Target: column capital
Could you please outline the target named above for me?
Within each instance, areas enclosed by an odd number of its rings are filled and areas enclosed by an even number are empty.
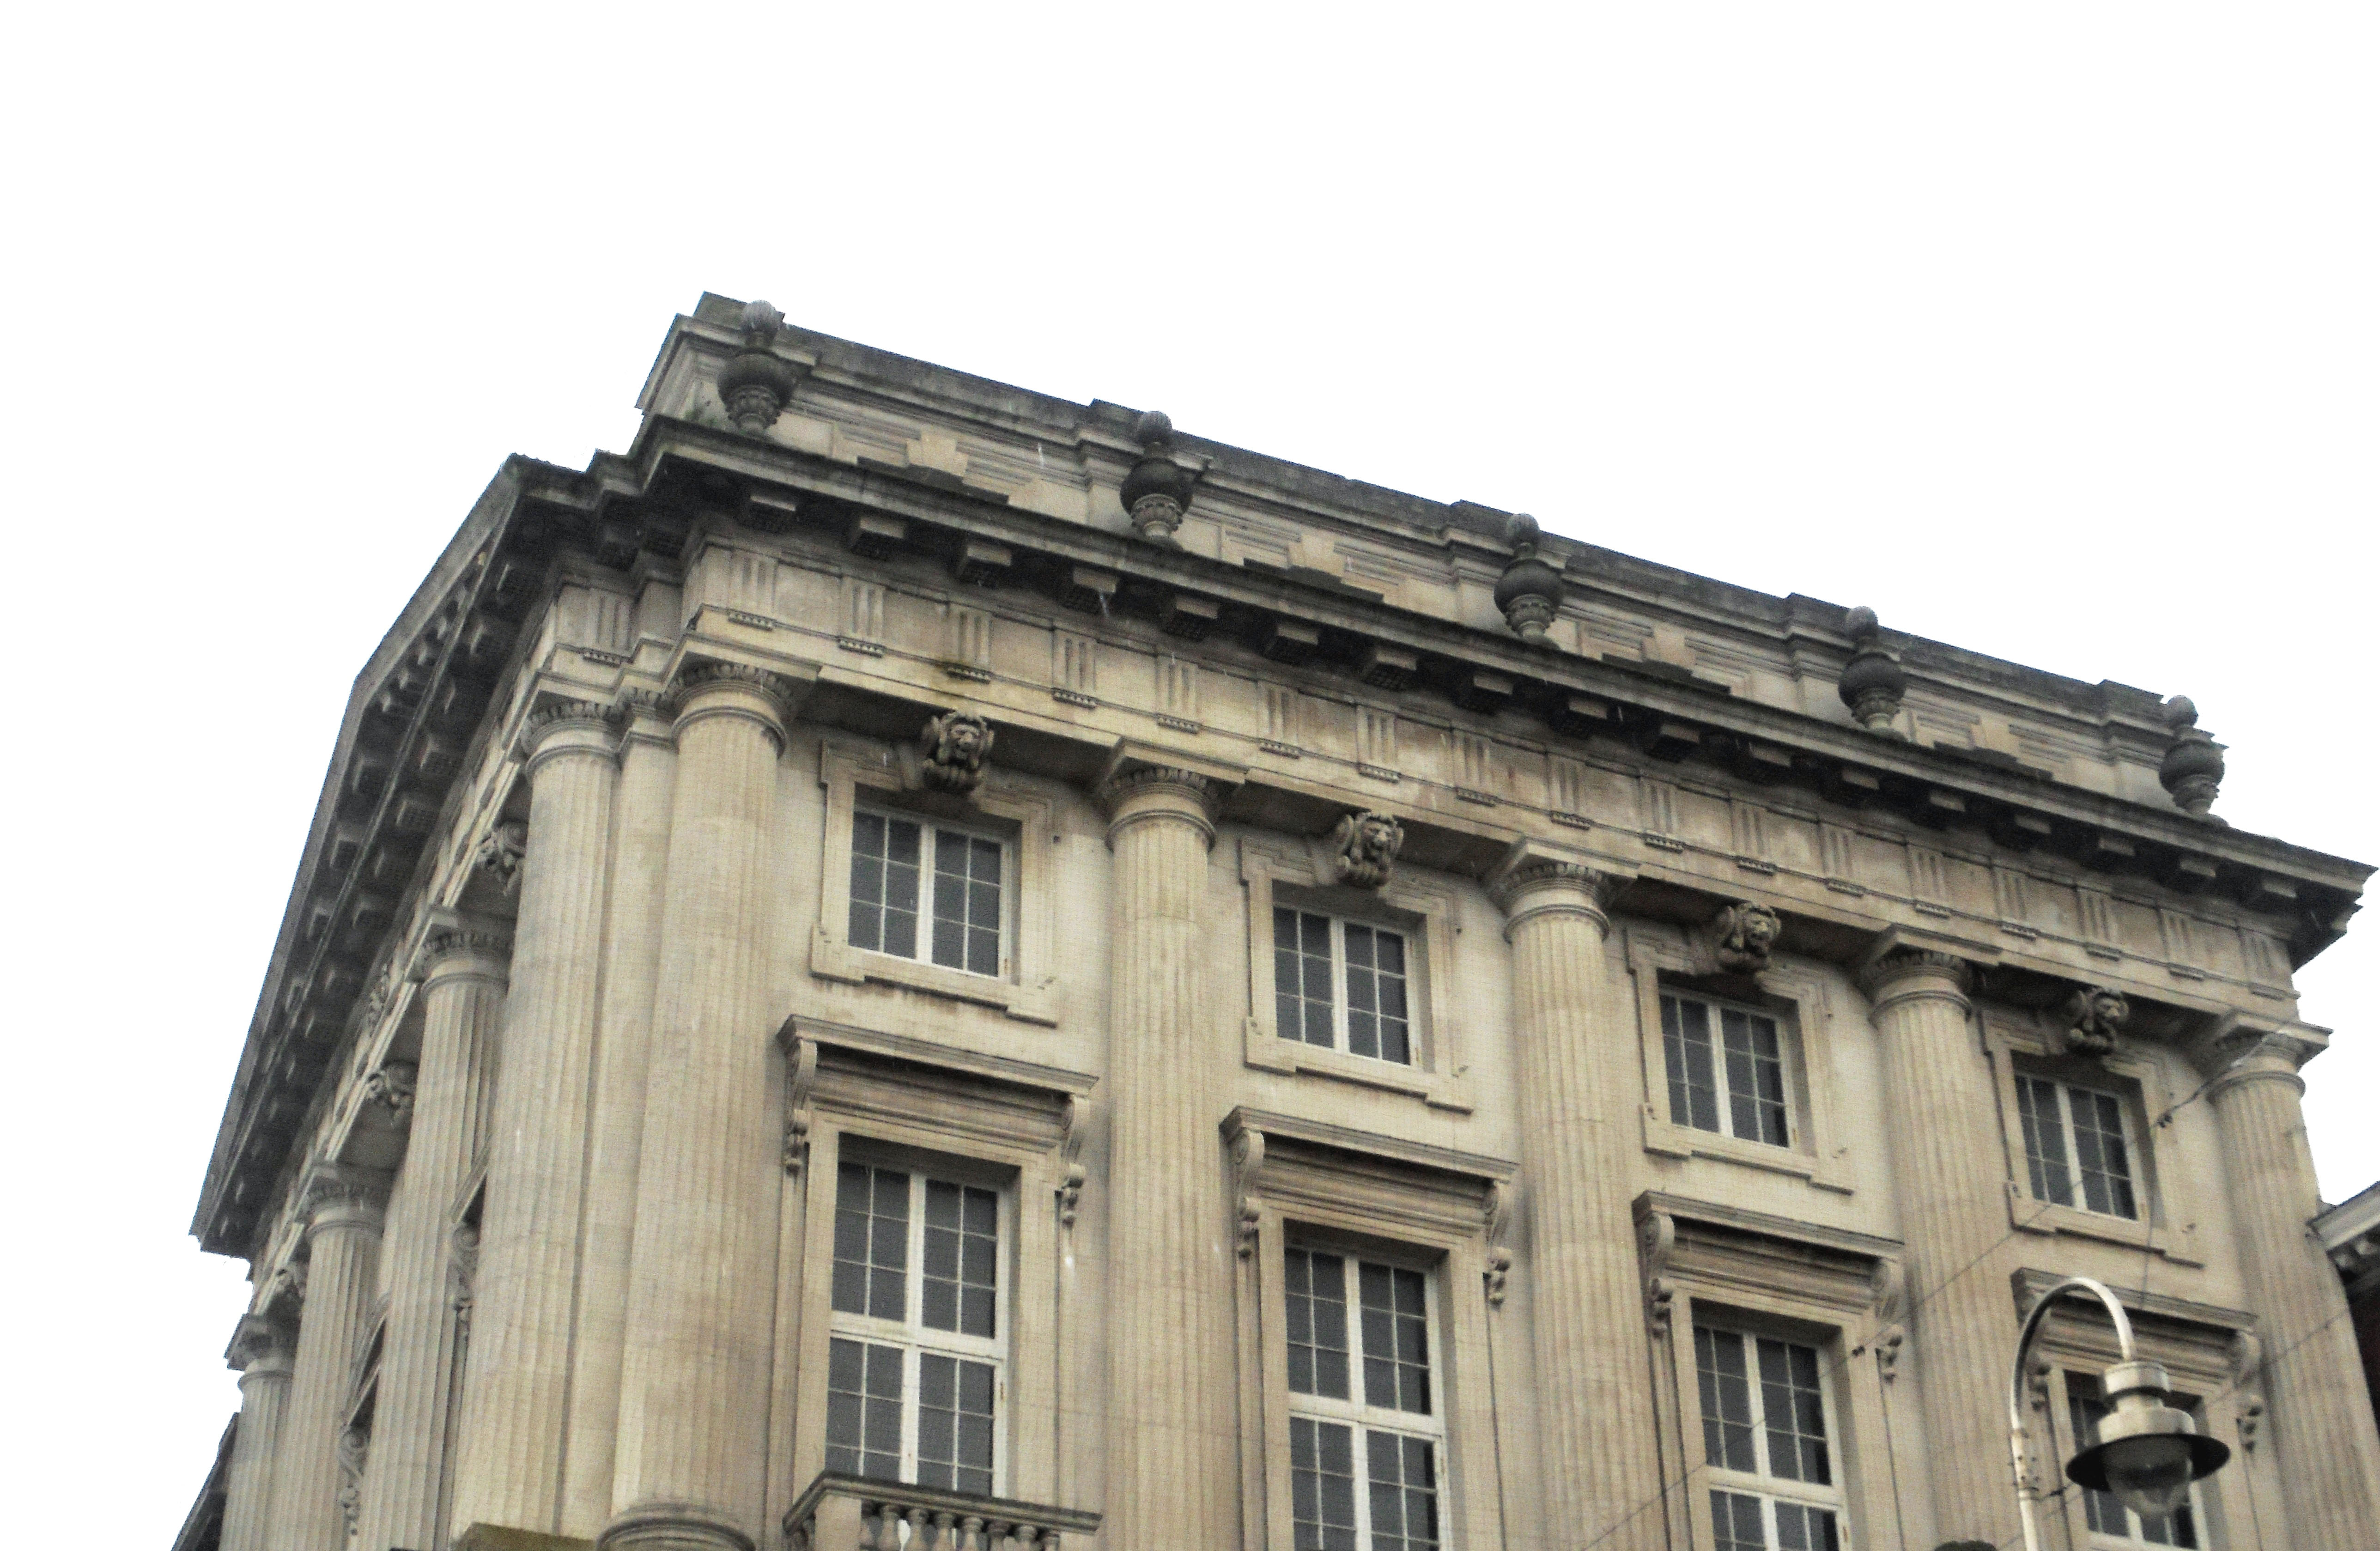
[[[1108,840],[1111,846],[1120,833],[1138,824],[1160,820],[1185,822],[1198,829],[1206,845],[1212,846],[1221,797],[1220,784],[1206,773],[1182,765],[1135,763],[1132,767],[1110,770],[1095,785],[1093,796],[1109,816]]]
[[[507,922],[447,909],[433,910],[408,971],[408,978],[426,986],[459,979],[477,979],[501,985],[507,980],[513,938]]]
[[[741,717],[761,727],[780,752],[800,693],[794,681],[782,674],[745,664],[708,660],[689,663],[680,668],[658,703],[659,708],[673,718],[673,736],[681,736],[691,724],[713,716]]]
[[[1627,875],[1597,868],[1585,861],[1546,853],[1524,843],[1516,846],[1488,875],[1485,884],[1491,899],[1506,916],[1506,938],[1523,922],[1548,913],[1581,915],[1592,921],[1599,933],[1609,934],[1609,905],[1631,880]]]
[[[2206,1081],[2206,1092],[2211,1100],[2254,1081],[2272,1080],[2284,1082],[2301,1095],[2305,1085],[2299,1069],[2323,1047],[2319,1042],[2288,1027],[2227,1015],[2190,1047],[2189,1054]]]
[[[552,759],[574,754],[615,759],[621,718],[616,707],[590,701],[543,698],[526,718],[516,748],[529,775]]]
[[[310,1240],[325,1230],[343,1227],[379,1228],[392,1182],[387,1172],[318,1158],[310,1167],[299,1193],[299,1213],[307,1219],[306,1235]]]
[[[1941,948],[1908,944],[1894,944],[1871,957],[1859,971],[1859,984],[1876,1012],[1910,999],[1933,998],[1955,1002],[1962,1013],[1970,1009],[1975,966],[1965,957]]]
[[[258,1313],[242,1315],[225,1349],[226,1366],[251,1377],[287,1376],[294,1356],[294,1342],[286,1329],[278,1323]]]

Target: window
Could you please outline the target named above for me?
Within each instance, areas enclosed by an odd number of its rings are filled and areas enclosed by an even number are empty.
[[[2193,1548],[2201,1546],[2193,1508],[2186,1505],[2169,1518],[2145,1519],[2131,1513],[2113,1493],[2080,1488],[2086,1522],[2095,1545]],[[2102,1397],[2096,1379],[2070,1372],[2065,1376],[2070,1421],[2079,1448],[2096,1442],[2098,1423],[2111,1410]]]
[[[853,947],[935,964],[987,977],[1002,974],[1003,845],[997,839],[916,819],[861,810],[854,814],[848,939]]]
[[[1790,1146],[1782,1047],[1777,1020],[1769,1013],[1665,990],[1659,999],[1672,1123],[1779,1147]]]
[[[2032,1193],[2036,1200],[2125,1218],[2137,1218],[2123,1102],[2114,1094],[2019,1073],[2016,1087]]]
[[[1440,1543],[1439,1499],[1444,1434],[1433,1352],[1431,1281],[1423,1272],[1293,1246],[1284,1254],[1293,1545],[1299,1551],[1434,1551]]]
[[[1002,1207],[998,1191],[895,1168],[845,1161],[838,1167],[832,1286],[832,1330],[829,1359],[826,1469],[982,1495],[994,1495],[999,1469],[996,1421],[1002,1386],[1005,1345],[999,1295]]]
[[[1400,1065],[1413,1065],[1406,946],[1403,934],[1383,927],[1277,905],[1274,911],[1276,1028],[1280,1037]]]
[[[1696,1324],[1694,1332],[1705,1451],[1711,1479],[1710,1506],[1716,1551],[1839,1551],[1840,1496],[1832,1478],[1828,1406],[1818,1351],[1811,1346]]]

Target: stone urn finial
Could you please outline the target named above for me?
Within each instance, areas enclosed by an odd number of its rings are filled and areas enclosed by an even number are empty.
[[[1863,605],[1849,610],[1845,627],[1855,647],[1839,681],[1839,695],[1862,727],[1886,736],[1900,737],[1895,723],[1907,686],[1907,677],[1896,656],[1881,645],[1881,627],[1875,610]]]
[[[1524,512],[1512,515],[1505,524],[1504,538],[1513,550],[1513,556],[1494,589],[1494,599],[1512,632],[1531,643],[1546,643],[1549,628],[1564,598],[1562,575],[1538,555],[1541,529],[1536,519]]]
[[[2209,812],[2226,771],[2221,745],[2196,725],[2198,713],[2194,703],[2185,696],[2174,696],[2164,703],[2163,714],[2172,738],[2159,768],[2159,779],[2178,807],[2195,816],[2213,819]]]
[[[1132,434],[1143,451],[1123,483],[1120,498],[1136,532],[1149,542],[1171,545],[1192,500],[1192,476],[1172,460],[1174,430],[1168,415],[1152,409],[1138,416]]]
[[[791,364],[775,355],[772,345],[784,322],[783,313],[765,300],[756,300],[746,305],[740,320],[744,344],[720,369],[715,385],[731,419],[741,431],[756,435],[767,433],[792,397],[796,376]]]

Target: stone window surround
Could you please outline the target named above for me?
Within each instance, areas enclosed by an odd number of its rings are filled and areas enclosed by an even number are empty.
[[[1886,1386],[1900,1348],[1896,1321],[1902,1281],[1895,1242],[1648,1191],[1634,1203],[1656,1373],[1656,1414],[1664,1459],[1678,1461],[1666,1508],[1673,1545],[1715,1545],[1692,1331],[1696,1322],[1785,1338],[1817,1349],[1828,1395],[1830,1456],[1848,1545],[1886,1538],[1896,1510],[1888,1470],[1862,1467],[1862,1456],[1883,1459],[1889,1435]]]
[[[1401,867],[1376,894],[1334,884],[1325,841],[1252,834],[1240,838],[1241,877],[1246,895],[1250,1000],[1244,1022],[1244,1064],[1264,1070],[1320,1076],[1420,1097],[1429,1106],[1467,1114],[1475,1104],[1455,999],[1452,938],[1461,930],[1455,887]],[[1337,917],[1390,926],[1407,937],[1408,1005],[1415,1061],[1404,1066],[1280,1038],[1275,1000],[1272,911],[1278,885],[1307,893],[1300,903]]]
[[[793,1441],[768,1459],[771,1515],[781,1511],[823,1469],[829,1342],[832,1336],[832,1272],[837,1174],[846,1148],[872,1162],[904,1162],[999,1189],[1012,1241],[1002,1247],[1001,1308],[1006,1322],[1003,1411],[996,1424],[1000,1489],[1005,1496],[1059,1501],[1061,1398],[1072,1376],[1062,1372],[1058,1336],[1062,1312],[1051,1287],[1068,1282],[1066,1230],[1051,1203],[1063,1201],[1091,1077],[934,1048],[922,1043],[803,1019],[790,1021],[782,1040],[793,1057],[774,1067],[787,1086],[788,1166],[779,1218],[783,1242],[802,1252],[781,1256],[771,1436]]]
[[[1784,1148],[1694,1128],[1670,1120],[1659,1001],[1664,977],[1690,977],[1706,971],[1678,931],[1632,922],[1624,928],[1627,969],[1633,985],[1644,1086],[1640,1107],[1644,1151],[1671,1159],[1705,1158],[1794,1176],[1817,1189],[1847,1195],[1855,1192],[1848,1156],[1852,1143],[1838,1132],[1835,1117],[1840,1110],[1827,1049],[1835,1016],[1834,999],[1824,978],[1811,968],[1779,956],[1755,980],[1760,991],[1772,999],[1784,1059],[1791,1143]]]
[[[2178,1265],[2202,1266],[2205,1260],[2196,1242],[2201,1214],[2196,1187],[2173,1158],[2168,1136],[2148,1122],[2173,1107],[2180,1095],[2171,1091],[2165,1064],[2125,1043],[2112,1055],[2089,1066],[2053,1054],[2041,1028],[2001,1009],[1981,1010],[1985,1052],[1991,1065],[2005,1153],[2005,1188],[2011,1228],[2037,1236],[2069,1235],[2116,1244],[2136,1252],[2146,1250]],[[2132,1147],[2132,1182],[2141,1217],[2125,1218],[2037,1200],[2031,1193],[2015,1079],[2020,1071],[2117,1093],[2124,1107]]]
[[[2202,1432],[2218,1437],[2234,1450],[2234,1467],[2199,1484],[2201,1545],[2220,1547],[2234,1543],[2223,1534],[2226,1489],[2249,1490],[2263,1486],[2234,1487],[2228,1479],[2258,1468],[2253,1451],[2265,1404],[2255,1374],[2263,1357],[2252,1313],[2118,1288],[2119,1297],[2131,1317],[2141,1356],[2165,1364]],[[2066,1376],[2070,1372],[2096,1376],[2120,1355],[2112,1328],[2094,1301],[2067,1298],[2045,1322],[2032,1354],[2030,1415],[2032,1472],[2046,1489],[2039,1508],[2046,1520],[2067,1513],[2070,1545],[2099,1544],[2087,1531],[2079,1496],[2069,1492],[2058,1505],[2046,1498],[2064,1484],[2060,1462],[2071,1456]],[[2028,1266],[2010,1276],[2015,1313],[2021,1316],[2058,1276]]]
[[[1289,1239],[1362,1253],[1429,1273],[1437,1313],[1434,1375],[1440,1388],[1445,1470],[1439,1485],[1441,1544],[1487,1546],[1504,1543],[1493,1374],[1511,1356],[1489,1357],[1492,1240],[1513,1166],[1508,1163],[1241,1107],[1221,1122],[1234,1161],[1240,1228],[1235,1351],[1241,1415],[1256,1419],[1240,1433],[1244,1545],[1268,1551],[1293,1551],[1290,1421],[1282,1254]]]
[[[1014,1020],[1048,1026],[1058,1023],[1059,986],[1055,971],[1055,900],[1050,874],[1055,805],[1050,800],[1026,790],[998,769],[986,769],[982,784],[963,809],[953,800],[924,792],[914,749],[855,744],[830,738],[821,740],[820,778],[825,802],[820,905],[810,949],[809,971],[817,977],[856,984],[873,981],[955,1000],[996,1008]],[[867,804],[984,831],[1009,831],[1006,846],[1013,866],[1005,910],[1004,976],[986,977],[932,963],[855,949],[847,942],[853,823],[864,792]]]

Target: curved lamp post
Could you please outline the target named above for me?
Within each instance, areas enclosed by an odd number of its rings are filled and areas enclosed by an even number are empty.
[[[2191,1484],[2218,1470],[2229,1458],[2229,1448],[2218,1440],[2197,1434],[2190,1416],[2166,1403],[2171,1380],[2162,1364],[2138,1358],[2130,1320],[2112,1290],[2094,1278],[2066,1277],[2046,1290],[2027,1315],[2021,1333],[2009,1394],[2010,1439],[2026,1551],[2040,1551],[2031,1492],[2026,1485],[2024,1402],[2025,1357],[2054,1301],[2070,1290],[2093,1293],[2106,1307],[2118,1335],[2120,1360],[2104,1373],[2102,1383],[2111,1411],[2098,1425],[2099,1443],[2081,1450],[2065,1465],[2067,1478],[2084,1488],[2111,1492],[2132,1512],[2143,1518],[2170,1516],[2186,1503]]]

